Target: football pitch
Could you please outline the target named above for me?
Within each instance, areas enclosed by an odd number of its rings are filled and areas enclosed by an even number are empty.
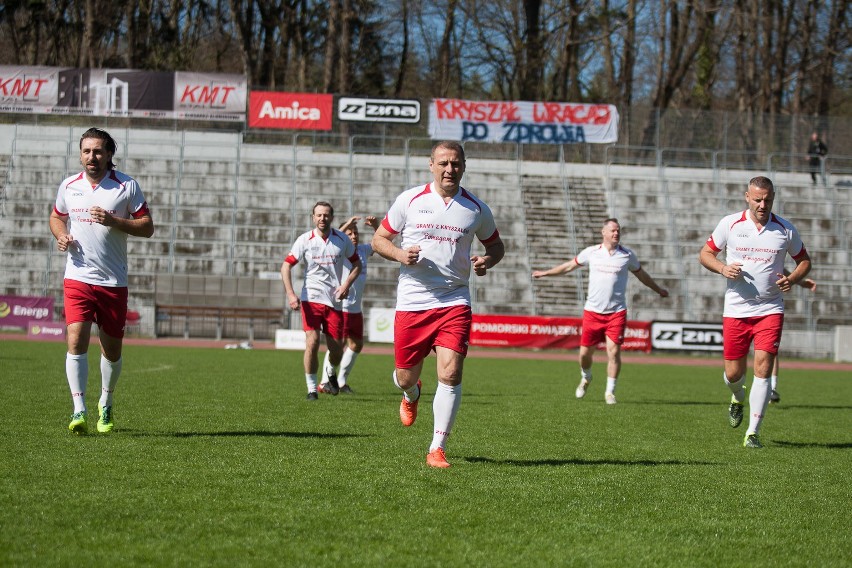
[[[400,395],[391,383],[392,357],[363,354],[349,383],[357,393],[307,402],[301,352],[126,346],[114,409],[116,429],[110,436],[94,432],[100,383],[97,347],[90,349],[89,436],[77,437],[66,431],[72,407],[64,372],[64,344],[14,341],[0,342],[3,400],[0,566],[22,566],[849,566],[852,561],[852,377],[849,372],[782,369],[780,404],[770,406],[762,431],[763,450],[741,448],[747,422],[734,431],[727,424],[728,391],[721,382],[721,366],[624,364],[615,407],[604,404],[604,353],[597,353],[593,381],[584,400],[573,398],[579,372],[572,352],[569,361],[469,358],[466,363],[462,406],[447,448],[448,470],[426,468],[424,459],[431,439],[435,357],[426,360],[420,416],[412,428],[403,428],[397,419]]]

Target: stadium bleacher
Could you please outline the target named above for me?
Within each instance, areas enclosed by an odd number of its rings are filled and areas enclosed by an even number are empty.
[[[214,278],[256,278],[262,273],[276,272],[295,237],[310,227],[309,209],[319,198],[333,203],[338,224],[351,215],[382,215],[399,191],[428,181],[428,140],[392,141],[378,145],[368,140],[350,140],[344,151],[316,146],[294,136],[291,144],[244,143],[242,134],[141,129],[116,129],[110,131],[118,142],[117,167],[138,179],[151,205],[157,229],[152,239],[129,239],[131,307],[142,313],[141,332],[154,335],[157,280],[162,274]],[[658,165],[583,164],[496,159],[477,147],[469,153],[464,185],[491,206],[507,248],[506,258],[484,279],[471,279],[475,312],[579,316],[585,295],[586,276],[582,270],[563,277],[532,282],[530,271],[564,262],[600,239],[600,222],[611,215],[622,221],[624,244],[635,250],[647,271],[673,294],[664,302],[632,278],[628,292],[631,319],[718,322],[721,313],[722,284],[697,264],[697,253],[709,233],[723,214],[743,209],[744,185],[754,173],[742,170],[662,167]],[[0,243],[5,258],[0,273],[0,288],[5,294],[54,296],[60,304],[64,255],[57,252],[46,223],[59,181],[79,170],[77,141],[82,128],[0,124]],[[788,298],[786,328],[801,332],[827,332],[837,324],[852,325],[849,252],[852,247],[852,188],[836,178],[827,186],[812,186],[808,173],[759,172],[771,176],[779,189],[774,211],[797,224],[812,256],[818,293],[797,289]],[[374,255],[370,263],[364,309],[393,306],[397,266]],[[283,286],[277,281],[265,293],[283,298]],[[369,229],[361,237],[369,242]]]

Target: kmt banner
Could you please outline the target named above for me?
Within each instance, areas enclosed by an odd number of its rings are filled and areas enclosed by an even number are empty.
[[[301,129],[327,131],[332,129],[333,95],[277,92],[252,91],[250,95],[248,126],[254,128]]]
[[[12,327],[26,329],[32,320],[48,322],[53,321],[53,314],[54,302],[53,298],[45,297],[11,296],[0,294],[0,327]]]
[[[234,121],[244,121],[247,98],[247,82],[243,75],[173,72],[158,72],[121,69],[101,69],[11,66],[0,66],[0,112],[181,119]]]
[[[470,345],[488,347],[552,349],[574,349],[579,347],[582,330],[582,318],[572,318],[524,316],[484,315],[474,314],[470,341]],[[651,322],[647,322],[628,320],[622,350],[651,352]],[[600,344],[598,348],[605,348],[605,344]]]
[[[531,144],[605,143],[616,142],[618,133],[618,113],[614,105],[543,102],[490,102],[453,99],[433,99],[429,109],[429,133],[432,139],[465,141],[508,142]]]

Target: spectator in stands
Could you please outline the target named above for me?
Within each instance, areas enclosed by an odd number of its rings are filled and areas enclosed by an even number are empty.
[[[817,184],[817,174],[821,174],[823,185],[826,185],[826,178],[824,166],[824,158],[828,151],[827,147],[820,138],[817,132],[813,132],[807,149],[809,166],[813,184]]]
[[[775,358],[770,380],[771,386],[770,398],[769,400],[770,404],[775,403],[780,403],[780,395],[777,390],[777,385],[780,368],[780,349]],[[808,277],[798,282],[798,285],[812,291],[816,291],[816,282]],[[785,268],[784,273],[788,277],[790,273]]]
[[[775,195],[774,185],[770,179],[760,176],[750,179],[745,196],[748,209],[723,217],[700,251],[699,261],[707,269],[727,279],[723,316],[724,381],[732,393],[729,409],[729,424],[736,429],[742,421],[745,395],[746,366],[750,345],[754,342],[754,373],[749,402],[751,414],[743,445],[749,448],[762,448],[758,433],[771,395],[770,374],[782,335],[784,304],[783,295],[806,277],[811,267],[810,258],[797,230],[790,222],[771,213]],[[784,260],[789,253],[797,264],[788,276],[784,272]],[[726,257],[724,262],[717,258],[724,248]]]
[[[616,404],[615,390],[621,367],[621,351],[627,319],[626,291],[629,271],[633,273],[641,283],[665,298],[669,295],[668,290],[659,286],[644,270],[634,252],[620,244],[621,228],[617,218],[605,219],[602,228],[602,243],[585,248],[574,259],[546,270],[536,270],[531,273],[535,279],[569,273],[581,266],[589,265],[589,277],[587,297],[584,309],[579,355],[581,379],[575,393],[578,399],[583,398],[592,379],[593,356],[598,344],[605,340],[608,358],[607,367],[607,383],[604,400],[608,404]]]
[[[117,170],[113,162],[116,146],[114,139],[104,130],[92,128],[83,133],[79,143],[82,172],[66,179],[60,184],[54,208],[49,217],[49,225],[60,252],[68,252],[64,280],[64,306],[67,329],[67,350],[65,368],[74,407],[68,430],[76,434],[88,434],[86,396],[88,376],[88,354],[92,323],[98,323],[101,352],[100,364],[102,383],[97,431],[105,434],[114,429],[113,400],[114,392],[122,367],[122,347],[126,321],[128,296],[127,235],[149,238],[154,234],[154,223],[145,198],[136,180]]]
[[[353,216],[340,226],[339,230],[344,232],[353,243],[361,263],[362,270],[342,304],[344,335],[345,343],[337,376],[340,393],[349,394],[355,394],[347,382],[358,355],[363,350],[364,322],[362,308],[362,300],[367,278],[367,266],[368,258],[374,253],[370,244],[359,244],[359,234],[357,223],[361,217]],[[318,392],[331,394],[331,387],[326,378],[334,374],[330,359],[330,351],[327,349],[324,361],[324,370],[322,382],[318,388]],[[367,216],[364,223],[376,230],[380,223],[375,216]],[[344,280],[348,275],[352,264],[347,260],[344,264]]]
[[[306,336],[306,347],[304,355],[304,368],[309,400],[317,400],[317,378],[320,331],[324,333],[332,367],[328,380],[330,394],[337,395],[339,390],[335,369],[341,360],[343,333],[342,302],[361,272],[361,263],[352,241],[342,232],[332,227],[334,213],[331,204],[319,200],[312,209],[312,218],[315,228],[301,235],[296,239],[282,265],[281,272],[290,308],[294,310],[301,309],[303,326]],[[304,262],[304,281],[300,297],[295,294],[292,283],[291,268],[300,262]],[[343,273],[345,259],[351,263],[351,269],[345,278]]]
[[[426,461],[429,467],[444,468],[451,467],[445,456],[445,446],[458,412],[462,394],[462,375],[472,323],[471,301],[469,283],[471,265],[476,275],[483,276],[504,257],[504,247],[489,207],[460,185],[465,169],[465,151],[458,142],[445,141],[434,144],[428,164],[434,179],[429,183],[406,190],[394,201],[372,240],[373,250],[385,258],[400,263],[394,334],[395,366],[393,381],[403,393],[400,409],[400,420],[404,426],[411,426],[416,419],[421,395],[421,375],[424,359],[433,349],[437,356],[437,388],[433,403],[434,429]],[[482,242],[485,249],[483,255],[471,255],[474,236]],[[392,241],[400,235],[400,246]]]

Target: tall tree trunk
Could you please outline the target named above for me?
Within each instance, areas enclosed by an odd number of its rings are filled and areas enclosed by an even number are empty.
[[[840,52],[842,43],[848,48],[848,40],[842,40],[842,33],[844,29],[848,34],[849,28],[849,0],[833,0],[831,7],[831,15],[828,33],[826,39],[826,46],[822,57],[819,80],[817,87],[817,115],[821,117],[819,127],[822,131],[826,131],[828,127],[827,116],[829,112],[834,85],[833,81],[835,60]]]
[[[321,92],[325,93],[329,93],[333,92],[335,74],[338,64],[338,29],[340,18],[340,0],[331,0],[328,3],[328,11],[327,30],[325,42],[325,49],[322,87]]]
[[[406,74],[408,61],[409,37],[409,19],[408,0],[402,0],[401,3],[402,14],[401,12],[403,41],[400,57],[400,62],[394,89],[394,97],[399,98],[402,92]]]
[[[438,52],[437,97],[446,97],[449,91],[451,54],[451,41],[454,30],[457,0],[449,0],[447,8],[445,25]]]
[[[522,100],[536,100],[540,99],[543,71],[540,20],[541,0],[523,0],[526,29],[524,36],[525,54],[525,60],[522,64],[521,82],[519,92]]]
[[[349,93],[351,90],[352,76],[351,70],[353,65],[352,56],[352,31],[355,15],[352,6],[352,0],[343,0],[341,23],[342,21],[342,27],[340,35],[340,39],[338,69],[338,93]]]

